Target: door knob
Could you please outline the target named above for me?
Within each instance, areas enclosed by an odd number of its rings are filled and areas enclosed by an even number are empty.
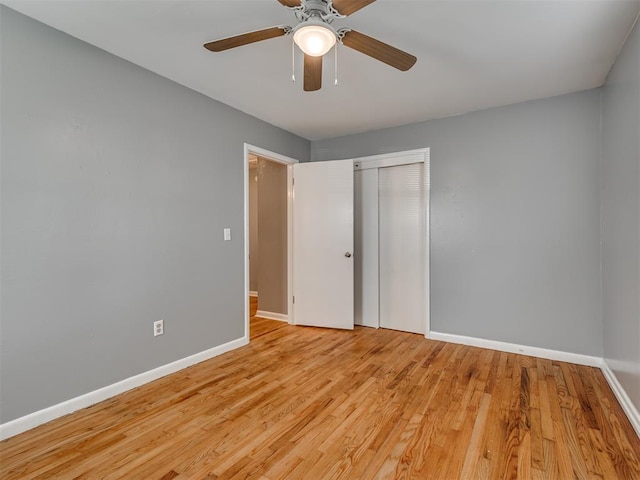
[[[345,257],[349,258],[353,255],[349,252],[346,252],[345,255]]]

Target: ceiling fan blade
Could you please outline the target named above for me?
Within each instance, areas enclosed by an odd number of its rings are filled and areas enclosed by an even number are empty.
[[[347,16],[352,14],[374,2],[376,0],[333,0],[332,4],[335,9],[341,14]]]
[[[417,59],[416,57],[371,37],[353,30],[346,32],[342,40],[344,45],[387,64],[402,71],[407,71],[416,63]]]
[[[283,27],[272,27],[270,28],[251,32],[211,42],[205,43],[204,47],[209,50],[215,52],[220,52],[229,49],[257,42],[268,39],[286,35],[287,30]]]
[[[321,89],[322,77],[322,73],[323,57],[321,56],[316,57],[304,54],[304,91],[315,91]]]
[[[288,7],[296,7],[301,5],[301,0],[278,0],[283,6]]]

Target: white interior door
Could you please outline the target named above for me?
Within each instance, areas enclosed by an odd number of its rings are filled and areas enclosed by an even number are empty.
[[[352,160],[335,161],[303,163],[294,165],[293,238],[293,287],[295,324],[347,329],[354,329],[354,265],[353,261],[354,203],[354,172]]]

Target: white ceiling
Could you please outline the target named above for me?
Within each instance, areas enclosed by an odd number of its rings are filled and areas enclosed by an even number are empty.
[[[273,0],[0,0],[14,9],[206,95],[308,139],[314,140],[441,117],[601,86],[640,9],[640,1],[610,0],[466,0],[380,0],[334,25],[348,26],[418,56],[418,62],[409,72],[401,72],[343,46],[338,51],[339,86],[333,87],[333,52],[325,60],[322,91],[309,93],[302,90],[301,55],[297,54],[296,83],[291,82],[291,37],[277,38],[215,54],[202,48],[204,42],[277,25],[296,25],[294,14]]]

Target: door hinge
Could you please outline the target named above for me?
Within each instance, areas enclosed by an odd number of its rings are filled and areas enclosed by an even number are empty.
[[[295,304],[295,296],[293,296],[293,302],[291,303]]]
[[[295,185],[295,178],[292,178],[292,185]]]

